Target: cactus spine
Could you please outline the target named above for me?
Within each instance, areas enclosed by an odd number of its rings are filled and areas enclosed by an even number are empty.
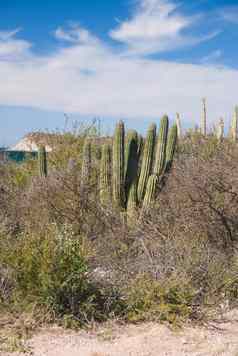
[[[82,169],[81,173],[82,177],[82,183],[84,184],[88,184],[90,180],[91,170],[91,160],[92,162],[91,153],[91,144],[87,138],[86,138],[84,143],[83,150]]]
[[[152,174],[149,178],[147,185],[146,191],[143,202],[142,211],[142,212],[146,212],[150,207],[153,202],[155,201],[157,188],[158,188],[159,179],[157,175],[156,174]]]
[[[39,173],[40,177],[47,177],[47,172],[48,174],[47,167],[47,155],[46,151],[45,146],[40,146],[38,153],[38,157]]]
[[[117,125],[115,130],[113,142],[113,179],[112,177],[113,182],[112,187],[113,185],[113,198],[114,202],[117,207],[124,208],[125,206],[125,198],[124,175],[124,164],[125,162],[124,149],[125,133],[124,124],[121,120]]]
[[[165,162],[166,156],[166,148],[168,132],[168,124],[169,126],[168,117],[164,116],[161,120],[157,144],[157,148],[156,153],[154,166],[153,173],[158,175],[159,176],[161,175],[164,169]]]
[[[143,155],[140,174],[138,185],[138,199],[139,201],[143,201],[144,196],[146,189],[147,182],[151,173],[153,161],[154,147],[155,143],[156,131],[156,126],[157,125],[153,124],[149,127],[147,134],[147,136],[145,142],[143,151]]]
[[[100,199],[101,203],[105,204],[110,202],[111,200],[111,146],[108,144],[104,144],[102,148],[102,153],[100,165]]]

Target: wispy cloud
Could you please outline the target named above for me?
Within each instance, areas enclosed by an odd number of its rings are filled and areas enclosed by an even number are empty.
[[[21,28],[19,28],[9,31],[0,31],[0,40],[5,41],[6,41],[14,37],[17,33],[21,31]]]
[[[221,18],[226,21],[234,24],[238,24],[238,6],[228,6],[223,8],[218,11]]]
[[[201,63],[205,64],[209,64],[214,65],[215,62],[216,64],[218,60],[221,59],[223,52],[219,49],[214,51],[213,51],[207,55],[205,56],[201,59]]]
[[[24,55],[28,55],[31,45],[28,41],[16,39],[15,36],[17,33],[21,31],[21,30],[22,29],[18,28],[17,29],[10,31],[0,31],[0,59],[16,60],[18,59]]]
[[[201,42],[206,41],[216,36],[219,32],[215,31],[204,35],[196,36],[189,35],[185,32],[196,24],[202,17],[198,15],[194,16],[188,16],[179,12],[179,6],[172,1],[168,0],[140,0],[139,5],[130,19],[119,24],[118,27],[110,32],[110,36],[115,40],[125,43],[128,47],[128,52],[132,54],[150,54],[158,52],[173,50],[179,47],[195,45]]]
[[[83,115],[95,115],[111,117],[144,118],[156,118],[166,112],[170,115],[179,111],[187,120],[193,122],[199,119],[200,105],[200,96],[208,97],[210,112],[214,120],[229,111],[237,100],[236,90],[238,79],[238,71],[234,70],[205,65],[180,64],[166,61],[153,60],[140,56],[125,56],[124,50],[119,51],[109,47],[106,43],[91,34],[87,29],[75,25],[67,30],[62,27],[55,32],[56,36],[60,41],[60,45],[57,51],[48,56],[38,56],[33,53],[29,43],[23,39],[19,40],[13,34],[0,41],[0,44],[14,44],[14,50],[6,52],[8,56],[0,56],[0,74],[1,80],[4,84],[4,90],[0,90],[0,105],[22,106],[76,113]],[[16,50],[16,43],[26,43],[25,47],[20,45],[21,51]],[[227,87],[230,95],[223,95]]]
[[[78,44],[76,43],[89,44],[94,44],[98,42],[98,39],[89,33],[89,31],[83,28],[78,24],[74,23],[70,23],[69,25],[69,29],[67,30],[61,27],[58,27],[55,31],[54,35],[58,40],[62,40],[68,42]]]

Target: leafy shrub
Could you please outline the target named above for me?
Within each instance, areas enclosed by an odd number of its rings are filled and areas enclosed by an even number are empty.
[[[127,308],[127,319],[134,322],[148,320],[163,321],[167,321],[174,324],[187,319],[192,315],[192,304],[194,292],[190,285],[182,285],[180,281],[168,281],[164,282],[157,281],[146,275],[139,275],[128,288],[126,300]]]
[[[98,195],[97,172],[100,155],[94,159],[94,180],[84,187],[81,180],[81,159],[82,141],[68,134],[63,137],[57,136],[57,147],[50,158],[50,173],[46,180],[29,174],[27,166],[7,166],[1,171],[0,186],[1,190],[0,199],[0,278],[1,282],[0,303],[23,310],[29,305],[38,305],[60,321],[71,326],[73,319],[80,323],[96,320],[104,320],[115,315],[130,321],[149,320],[164,320],[174,323],[190,318],[198,317],[198,311],[208,307],[217,308],[224,299],[232,306],[237,302],[238,286],[237,242],[238,238],[238,187],[237,183],[238,169],[238,147],[227,142],[220,143],[212,136],[205,140],[199,134],[188,136],[181,142],[173,169],[153,209],[139,219],[134,219],[133,226],[128,227],[122,223],[120,214],[110,206],[101,206],[97,199]],[[77,158],[76,165],[69,167],[67,163],[70,157]]]
[[[15,240],[5,238],[1,240],[1,246],[0,263],[5,269],[10,271],[14,287],[10,301],[22,305],[22,309],[29,304],[37,304],[44,307],[57,317],[72,318],[81,323],[87,322],[93,320],[104,320],[111,313],[111,304],[108,299],[113,297],[110,289],[101,288],[90,280],[88,267],[89,249],[86,242],[80,237],[76,237],[69,226],[63,226],[59,229],[55,226],[46,228],[45,234],[37,235],[26,234],[18,236]]]

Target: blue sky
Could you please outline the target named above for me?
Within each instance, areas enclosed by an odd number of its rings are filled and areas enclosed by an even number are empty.
[[[0,76],[2,80],[2,88],[0,92],[0,146],[12,144],[30,130],[63,128],[65,112],[73,119],[88,120],[92,117],[101,117],[105,130],[109,130],[118,118],[124,118],[129,127],[136,127],[143,132],[148,122],[158,119],[165,111],[173,119],[176,112],[180,112],[185,128],[199,122],[201,97],[207,97],[210,127],[223,116],[227,126],[234,107],[238,102],[237,86],[238,78],[238,1],[212,0],[106,0],[81,1],[77,0],[44,0],[40,1],[18,0],[0,1]]]

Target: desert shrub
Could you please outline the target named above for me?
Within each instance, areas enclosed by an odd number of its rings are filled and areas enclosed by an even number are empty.
[[[83,140],[77,141],[76,137],[65,134],[49,159],[50,168],[47,180],[30,173],[25,180],[25,166],[4,170],[0,184],[3,190],[0,195],[1,207],[0,273],[3,287],[0,296],[1,302],[9,305],[38,304],[50,310],[60,321],[73,319],[80,321],[101,320],[116,315],[129,321],[150,320],[168,321],[174,323],[190,318],[200,318],[204,309],[218,307],[225,298],[230,305],[235,305],[238,293],[237,241],[238,237],[238,187],[237,183],[238,169],[238,150],[236,145],[226,142],[219,142],[213,137],[204,138],[197,134],[188,136],[180,143],[173,168],[164,185],[153,208],[145,214],[132,219],[133,223],[127,226],[119,213],[110,206],[102,206],[98,200],[98,169],[100,157],[100,142],[95,141],[92,178],[86,186],[82,184],[80,167]],[[70,158],[76,158],[76,164],[68,165]]]
[[[187,319],[192,316],[193,311],[192,307],[193,297],[195,292],[190,284],[181,284],[181,280],[168,281],[159,281],[151,278],[151,276],[145,275],[138,275],[134,281],[128,286],[126,293],[126,306],[127,304],[126,316],[128,320],[133,322],[149,320],[160,321],[164,321],[176,324]]]
[[[28,234],[20,235],[14,240],[4,237],[1,241],[0,263],[2,272],[4,270],[9,272],[13,287],[10,294],[1,294],[2,302],[8,303],[12,303],[19,306],[23,309],[36,304],[50,311],[52,316],[65,319],[70,318],[77,320],[80,324],[94,320],[105,320],[111,313],[115,313],[117,308],[121,308],[115,293],[111,287],[97,284],[90,277],[88,264],[88,260],[91,254],[89,244],[80,236],[75,236],[70,226],[63,226],[59,229],[54,225],[47,228],[44,234]]]
[[[225,143],[215,149],[216,142],[212,138],[202,143],[209,147],[190,147],[194,154],[181,153],[177,158],[172,171],[159,195],[155,206],[139,221],[134,221],[133,228],[114,228],[109,231],[108,235],[95,241],[97,253],[97,263],[107,270],[112,270],[111,277],[114,283],[122,289],[126,299],[131,306],[128,318],[156,318],[160,320],[160,304],[157,292],[166,300],[167,291],[172,293],[174,286],[178,289],[178,302],[180,297],[185,301],[181,305],[182,311],[187,310],[190,317],[201,317],[195,314],[202,308],[216,308],[227,297],[227,304],[236,302],[238,275],[237,261],[238,203],[237,198],[238,154],[236,145]],[[170,311],[166,315],[170,320]],[[145,281],[141,276],[147,275]],[[167,305],[168,311],[171,306]]]
[[[93,182],[85,186],[82,185],[81,176],[81,172],[75,168],[69,171],[53,172],[47,177],[47,180],[35,177],[28,189],[24,191],[24,199],[21,199],[21,225],[29,231],[40,231],[45,225],[54,223],[58,226],[65,224],[71,225],[77,234],[83,234],[90,239],[96,238],[99,234],[103,234],[107,225],[110,225],[110,219],[114,219],[113,215],[108,214],[107,210],[99,204],[98,198],[97,185]]]

